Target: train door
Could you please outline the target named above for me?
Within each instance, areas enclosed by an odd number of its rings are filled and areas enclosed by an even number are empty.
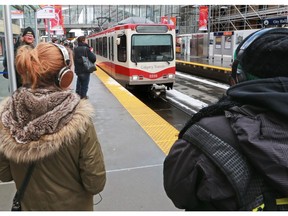
[[[115,68],[114,59],[114,55],[113,50],[114,52],[113,45],[113,37],[109,37],[108,40],[108,52],[109,62],[110,62],[109,64],[110,70],[113,75],[114,77],[115,75]]]
[[[118,35],[117,38],[116,42],[117,44],[117,61],[124,64],[127,62],[127,38],[126,34],[120,34],[122,35]],[[116,72],[115,72],[115,74],[120,74]],[[120,77],[117,78],[120,79]]]

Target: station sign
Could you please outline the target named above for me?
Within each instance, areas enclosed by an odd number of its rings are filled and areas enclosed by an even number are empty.
[[[37,18],[40,19],[51,19],[55,18],[55,10],[53,6],[46,6],[41,9],[37,11]]]
[[[263,25],[267,26],[270,25],[279,25],[286,24],[288,23],[287,18],[287,16],[282,16],[284,17],[269,18],[264,19],[263,21]]]
[[[24,17],[24,12],[21,10],[11,10],[11,19],[23,19]]]

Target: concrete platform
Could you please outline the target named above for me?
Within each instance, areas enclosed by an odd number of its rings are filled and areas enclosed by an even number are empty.
[[[163,163],[166,153],[157,145],[153,139],[132,116],[127,110],[103,83],[96,74],[92,73],[88,93],[89,99],[95,108],[95,113],[94,122],[99,140],[101,144],[104,156],[107,174],[107,182],[103,192],[101,192],[101,198],[98,194],[94,198],[94,211],[180,211],[173,204],[166,195],[163,186]],[[10,211],[12,201],[15,191],[15,187],[13,182],[9,183],[0,183],[0,211]],[[122,87],[123,94],[130,94]],[[112,79],[108,82],[114,82]],[[98,203],[102,198],[102,202]],[[2,79],[1,82],[6,82]]]

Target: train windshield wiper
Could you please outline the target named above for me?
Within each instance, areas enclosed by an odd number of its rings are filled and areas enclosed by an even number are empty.
[[[133,56],[134,58],[134,60],[137,67],[137,60],[135,56]]]

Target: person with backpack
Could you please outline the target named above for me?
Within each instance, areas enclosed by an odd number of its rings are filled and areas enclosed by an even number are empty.
[[[194,114],[181,131],[178,138],[173,145],[164,162],[163,172],[164,178],[164,188],[168,197],[172,200],[175,206],[181,209],[197,211],[219,210],[224,211],[228,210],[235,211],[261,211],[288,210],[288,122],[288,28],[266,28],[255,32],[248,36],[240,43],[235,52],[235,59],[232,66],[231,81],[231,86],[226,93],[217,103],[201,109],[198,113]]]

